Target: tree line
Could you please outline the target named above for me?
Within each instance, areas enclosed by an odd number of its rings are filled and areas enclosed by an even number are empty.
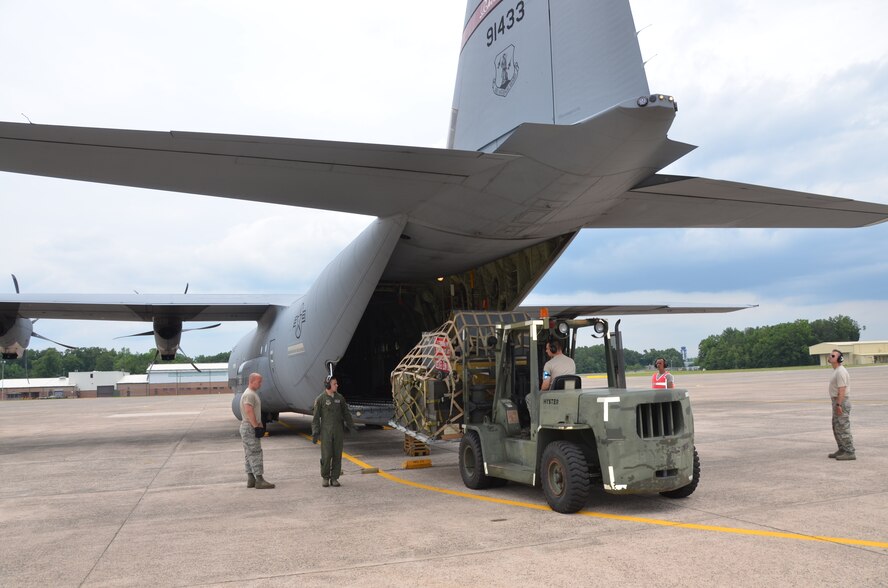
[[[848,316],[839,315],[813,321],[803,320],[740,330],[729,327],[719,335],[712,335],[701,341],[698,347],[699,352],[694,364],[704,369],[739,369],[815,365],[820,361],[809,353],[809,346],[828,341],[858,341],[860,337],[860,325]],[[683,366],[683,359],[680,352],[673,348],[662,350],[653,349],[640,352],[628,349],[623,350],[627,372],[650,369],[657,357],[664,357],[672,368]],[[577,348],[574,357],[578,373],[601,373],[606,371],[603,345]]]
[[[670,367],[683,367],[683,358],[680,352],[673,348],[663,350],[653,349],[640,352],[629,349],[624,349],[624,359],[626,371],[639,371],[647,369],[652,366],[657,358],[663,357]],[[604,349],[604,343],[595,346],[577,347],[573,358],[576,365],[577,373],[606,373],[606,367]]]
[[[728,327],[721,335],[712,335],[700,342],[696,364],[705,369],[736,369],[814,365],[818,363],[818,358],[809,355],[809,346],[828,341],[858,341],[860,337],[860,326],[855,320],[843,315],[811,321],[801,320],[769,326],[747,328],[742,331]]]
[[[26,350],[21,358],[14,360],[3,360],[3,377],[9,379],[26,378],[66,377],[69,372],[117,371],[133,374],[145,374],[155,357],[155,349],[142,353],[133,353],[127,347],[120,350],[93,347],[86,347],[74,349],[67,349],[63,352],[50,348],[43,350]],[[229,352],[222,352],[214,355],[199,355],[192,360],[196,363],[228,363]],[[173,363],[190,363],[184,356],[177,356]]]

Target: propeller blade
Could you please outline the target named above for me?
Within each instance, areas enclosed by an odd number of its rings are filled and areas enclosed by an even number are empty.
[[[44,340],[69,349],[78,349],[78,347],[64,344],[41,335],[35,332],[32,332],[31,336],[37,338]]]
[[[159,352],[156,348],[154,356],[149,365],[146,369],[146,378],[148,374],[148,373],[153,366],[156,362],[158,357]]]
[[[15,289],[16,294],[19,294],[20,292],[18,281],[15,275],[11,274]]]
[[[182,332],[191,331],[202,330],[214,328],[221,326],[221,323],[217,323],[212,325],[200,327],[184,329],[183,328]]]
[[[183,294],[187,294],[189,286],[189,283],[186,283],[186,286]]]
[[[202,369],[201,371],[186,353],[185,353],[183,349],[179,345],[178,350],[191,364],[194,369],[199,372],[202,373]]]
[[[128,337],[143,336],[154,335],[154,331],[153,330],[141,333],[122,336],[116,337],[114,339],[126,338]]]

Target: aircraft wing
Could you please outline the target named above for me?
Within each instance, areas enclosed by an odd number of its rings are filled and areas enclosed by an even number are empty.
[[[98,294],[2,294],[0,298],[0,315],[32,318],[128,321],[151,321],[154,317],[163,316],[178,318],[184,321],[255,321],[260,319],[268,309],[277,306],[288,307],[294,297],[281,295],[206,295],[184,294],[163,295],[149,294],[124,294],[120,295]]]
[[[656,174],[623,195],[606,213],[584,226],[590,228],[648,228],[727,227],[794,228],[817,227],[851,228],[879,223],[886,220],[886,205],[727,181],[691,177]]]
[[[702,305],[694,306],[646,305],[592,305],[552,306],[521,306],[515,309],[516,312],[525,312],[532,316],[540,316],[541,309],[546,308],[550,317],[554,318],[571,319],[583,316],[611,316],[665,314],[723,313],[732,312],[756,307],[758,305],[717,306],[706,306]]]

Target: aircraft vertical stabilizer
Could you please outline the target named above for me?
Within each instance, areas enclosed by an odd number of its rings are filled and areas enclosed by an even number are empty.
[[[591,3],[562,0],[470,0],[468,4],[454,98],[449,143],[456,149],[494,151],[513,130],[522,123],[573,124],[626,100],[650,94],[628,0],[599,0]]]

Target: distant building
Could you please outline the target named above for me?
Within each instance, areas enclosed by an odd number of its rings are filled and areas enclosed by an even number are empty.
[[[27,379],[21,378],[0,380],[0,400],[51,398],[71,398],[76,397],[77,392],[76,388],[67,377],[56,377],[54,378],[33,378]]]
[[[68,375],[68,380],[75,388],[79,394],[77,397],[84,398],[107,397],[115,396],[115,386],[120,379],[128,375],[128,372],[116,371],[94,371],[92,372],[70,372]]]
[[[128,375],[117,383],[118,392],[120,396],[147,396],[168,395],[219,394],[229,393],[227,363],[200,363],[196,365],[200,371],[195,370],[191,364],[158,364],[150,366],[146,375]]]
[[[0,380],[0,400],[11,399],[73,398],[107,397],[114,396],[116,382],[128,374],[124,372],[108,372],[94,371],[92,372],[70,372],[67,377],[41,378],[21,378]]]
[[[125,397],[132,396],[147,396],[149,387],[147,374],[142,374],[130,375],[128,374],[117,383],[118,394]]]
[[[828,365],[827,358],[834,349],[841,351],[844,357],[844,365],[863,365],[888,364],[888,341],[856,341],[852,342],[824,342],[809,347],[809,353],[814,356],[818,356],[820,365]]]
[[[21,378],[0,380],[0,400],[55,398],[82,398],[206,394],[229,394],[227,363],[196,364],[200,371],[196,370],[191,364],[164,364],[151,366],[146,375],[131,375],[125,372],[70,372],[67,377],[25,379]]]

